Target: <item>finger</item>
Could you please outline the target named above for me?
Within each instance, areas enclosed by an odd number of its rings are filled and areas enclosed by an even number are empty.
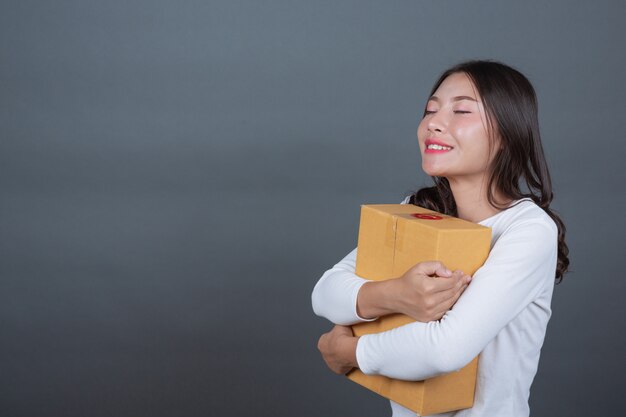
[[[467,287],[468,286],[464,284],[455,292],[449,297],[441,301],[438,305],[437,311],[435,314],[437,320],[444,316],[456,303],[460,297]]]
[[[447,308],[448,308],[456,302],[455,296],[458,300],[458,298],[464,289],[468,285],[468,281],[466,280],[466,276],[460,275],[456,275],[452,278],[448,279],[438,279],[440,286],[443,280],[447,286],[438,288],[444,288],[437,292],[433,291],[434,292],[433,296],[436,296],[436,301],[438,305],[440,304]],[[453,285],[450,285],[450,282],[453,282]],[[438,280],[435,277],[434,280]]]
[[[426,261],[418,264],[415,267],[420,273],[426,275],[430,276],[434,275],[444,277],[448,277],[452,275],[452,271],[446,268],[444,264],[438,261]]]
[[[463,282],[460,280],[455,283],[455,284],[444,290],[440,291],[435,294],[437,303],[438,305],[442,305],[445,308],[449,308],[452,304],[451,300],[452,300],[463,286]]]
[[[451,276],[447,278],[435,277],[431,277],[431,283],[432,287],[431,292],[433,293],[446,292],[450,293],[445,298],[449,298],[463,282],[463,273],[460,271],[454,271]]]
[[[464,279],[468,276],[464,276],[462,280],[460,280],[458,286],[456,286],[450,290],[445,292],[440,293],[448,297],[442,301],[443,305],[447,306],[448,309],[452,307],[458,300],[463,293],[467,288],[469,284],[466,279]]]
[[[451,303],[450,307],[448,308],[452,308],[456,303],[460,297],[464,292],[467,288],[468,286],[467,284],[463,284],[453,296],[450,301]]]

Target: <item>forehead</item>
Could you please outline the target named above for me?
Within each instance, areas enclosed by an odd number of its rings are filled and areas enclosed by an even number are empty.
[[[481,99],[477,92],[474,85],[468,75],[462,72],[452,74],[443,81],[430,99],[437,100],[449,100],[455,97],[459,97],[463,96],[470,97],[478,101]]]

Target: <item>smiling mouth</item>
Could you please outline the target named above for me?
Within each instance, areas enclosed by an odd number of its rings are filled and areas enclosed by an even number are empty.
[[[425,148],[428,150],[432,150],[445,151],[450,150],[453,148],[451,147],[435,144],[430,144]]]

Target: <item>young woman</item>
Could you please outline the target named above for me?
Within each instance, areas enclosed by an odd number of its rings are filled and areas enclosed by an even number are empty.
[[[405,380],[421,380],[460,369],[480,353],[475,402],[472,408],[446,414],[450,416],[515,417],[529,416],[528,399],[551,311],[550,306],[554,283],[561,280],[569,264],[564,225],[550,207],[553,195],[550,178],[539,135],[536,95],[530,82],[518,71],[501,63],[486,61],[470,61],[458,65],[444,72],[433,88],[417,131],[423,170],[434,178],[435,186],[417,191],[404,201],[487,226],[492,229],[491,253],[485,263],[471,278],[460,271],[451,271],[438,262],[421,262],[398,278],[380,282],[367,281],[355,275],[356,249],[321,277],[312,294],[314,312],[337,325],[319,339],[318,347],[331,370],[342,375],[357,366],[366,374],[378,374]],[[419,321],[382,333],[354,338],[348,325],[396,312],[407,314]],[[416,416],[411,411],[392,402],[393,417]]]

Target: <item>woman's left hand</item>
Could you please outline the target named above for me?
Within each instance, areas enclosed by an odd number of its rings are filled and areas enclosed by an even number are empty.
[[[336,325],[331,331],[322,335],[318,342],[318,348],[322,355],[324,360],[329,368],[334,372],[338,374],[345,374],[354,368],[358,366],[356,359],[356,348],[358,337],[354,337],[351,328],[346,326]]]

